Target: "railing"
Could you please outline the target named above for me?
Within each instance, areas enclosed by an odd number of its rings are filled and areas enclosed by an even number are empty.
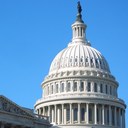
[[[49,116],[45,116],[37,114],[34,115],[39,119],[49,121]]]

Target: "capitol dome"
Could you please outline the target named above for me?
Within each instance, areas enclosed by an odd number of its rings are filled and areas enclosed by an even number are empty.
[[[75,22],[72,26],[73,35],[72,40],[65,49],[59,52],[53,60],[51,64],[49,72],[47,76],[46,76],[41,84],[42,90],[42,97],[36,102],[35,106],[35,110],[39,115],[48,116],[50,121],[53,126],[52,128],[125,128],[125,110],[126,106],[123,100],[119,98],[117,91],[119,84],[109,70],[109,66],[105,58],[99,51],[92,47],[90,43],[86,38],[86,24],[83,22],[81,12],[82,11],[81,6],[79,1],[78,4],[78,9],[77,18]]]

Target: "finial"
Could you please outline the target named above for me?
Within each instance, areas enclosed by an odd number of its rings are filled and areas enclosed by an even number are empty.
[[[78,14],[81,14],[82,10],[80,3],[80,1],[77,2],[78,6],[77,4]]]
[[[77,5],[78,12],[76,21],[79,21],[83,23],[82,16],[81,14],[82,10],[80,3],[80,0],[79,2],[78,0]]]

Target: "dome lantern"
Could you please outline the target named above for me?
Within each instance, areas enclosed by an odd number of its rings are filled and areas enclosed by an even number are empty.
[[[87,44],[86,39],[86,37],[85,34],[86,36],[85,31],[87,26],[86,25],[85,23],[84,25],[84,21],[82,19],[82,13],[81,15],[82,9],[80,3],[81,2],[78,2],[77,9],[78,11],[76,20],[74,24],[72,24],[73,36],[72,41],[73,45],[75,43],[83,43]]]

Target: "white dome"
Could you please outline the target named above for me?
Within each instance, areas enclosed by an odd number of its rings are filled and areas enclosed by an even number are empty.
[[[118,82],[115,80],[114,76],[111,75],[107,61],[104,57],[99,51],[94,48],[92,48],[86,39],[86,35],[85,30],[87,26],[84,23],[82,19],[80,2],[79,1],[77,6],[78,10],[77,18],[74,24],[72,25],[73,33],[72,41],[68,45],[66,48],[59,52],[53,60],[50,67],[49,74],[47,75],[42,83],[42,88],[43,92],[42,94],[42,98],[37,101],[35,105],[35,108],[40,115],[51,117],[48,120],[53,124],[53,128],[112,128],[124,128],[125,124],[125,110],[126,106],[123,100],[119,99],[117,93],[118,86]]]
[[[49,75],[51,74],[58,73],[63,71],[78,70],[98,70],[110,73],[109,67],[107,62],[106,60],[100,52],[94,48],[84,43],[79,42],[77,43],[73,43],[69,44],[67,48],[58,53],[54,59],[51,64],[50,69]]]

